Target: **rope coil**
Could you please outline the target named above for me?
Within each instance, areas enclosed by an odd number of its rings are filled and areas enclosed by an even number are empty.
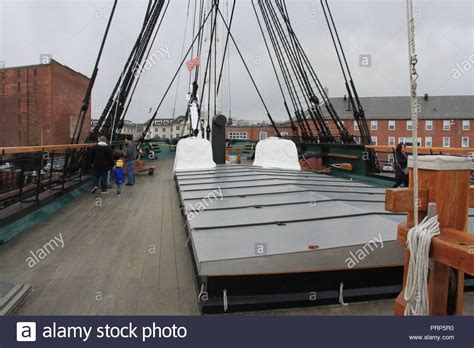
[[[428,283],[429,259],[430,246],[432,238],[440,234],[438,215],[431,218],[425,217],[421,223],[409,230],[407,237],[407,247],[410,252],[410,257],[404,294],[404,298],[407,303],[405,309],[405,316],[418,315],[428,315],[429,311]]]

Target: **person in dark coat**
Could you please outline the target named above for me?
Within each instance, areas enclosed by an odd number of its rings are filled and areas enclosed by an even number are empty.
[[[406,149],[405,143],[399,143],[396,148],[394,163],[395,167],[395,175],[396,181],[392,188],[396,188],[403,184],[406,188],[408,185],[407,158]]]
[[[104,136],[100,136],[97,144],[92,148],[91,157],[91,161],[94,169],[94,173],[91,192],[95,193],[98,188],[99,180],[100,182],[101,193],[108,193],[107,186],[107,175],[109,171],[113,168],[114,164],[114,156],[112,148],[107,144],[107,138]]]
[[[135,179],[133,171],[134,165],[134,163],[137,157],[137,151],[136,146],[132,140],[134,139],[128,135],[125,140],[125,149],[124,154],[127,174],[127,178],[128,178],[126,186],[133,186],[135,183]]]

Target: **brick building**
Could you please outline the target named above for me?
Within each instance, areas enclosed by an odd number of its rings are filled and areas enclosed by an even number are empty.
[[[419,114],[418,141],[419,145],[430,147],[473,147],[474,137],[474,96],[430,96],[426,95],[419,97]],[[408,97],[365,97],[360,100],[364,107],[368,124],[374,144],[394,146],[400,142],[412,144],[411,131],[410,101]],[[227,139],[241,139],[257,141],[276,134],[271,126],[250,126],[227,126]],[[346,98],[332,98],[331,100],[337,112],[348,131],[356,137],[360,135],[357,125],[353,119],[353,115]],[[292,134],[287,122],[285,126],[278,125],[282,135]],[[332,122],[328,122],[329,126],[333,134],[338,135]]]
[[[419,119],[418,126],[418,144],[427,147],[472,147],[474,139],[474,96],[430,96],[426,95],[418,98]],[[364,107],[368,124],[374,144],[394,146],[400,142],[412,144],[411,131],[410,101],[409,97],[369,97],[360,99]],[[334,98],[333,103],[349,132],[357,136],[359,132],[357,126],[352,118],[352,113],[347,106],[347,101],[342,98]]]
[[[53,60],[46,64],[17,67],[11,67],[0,69],[0,146],[25,146],[63,144],[70,143],[82,101],[89,82],[89,78]],[[84,138],[90,131],[90,108],[84,120],[82,134]]]

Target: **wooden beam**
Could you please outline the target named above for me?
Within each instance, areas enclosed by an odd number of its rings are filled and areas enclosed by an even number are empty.
[[[470,208],[474,208],[474,186],[470,186],[469,195],[469,206]]]
[[[408,188],[399,188],[395,189],[387,189],[385,197],[385,210],[393,212],[413,212],[413,190]],[[419,197],[418,211],[426,211],[428,202],[427,201],[428,193],[426,189],[419,188]]]
[[[360,159],[360,156],[354,155],[350,155],[334,153],[328,153],[327,156],[333,158],[338,158],[349,159],[356,160]]]
[[[441,228],[441,234],[432,239],[431,246],[430,257],[437,261],[442,263],[450,267],[458,269],[460,271],[474,276],[474,235],[450,228]],[[406,245],[407,235],[409,230],[405,224],[399,224],[397,240],[401,245]]]
[[[449,271],[449,267],[445,264],[435,260],[433,264],[433,268],[429,276],[429,285],[428,289],[429,295],[429,315],[446,316],[448,307],[448,293],[450,272]]]
[[[432,153],[435,154],[441,153],[446,154],[463,154],[468,155],[474,152],[474,148],[455,148],[433,147],[418,147],[419,153],[430,154]],[[383,152],[392,153],[395,151],[395,147],[391,146],[378,145],[366,145],[365,148],[367,149],[371,149],[377,152]],[[412,153],[413,149],[409,145],[406,149],[407,153]]]
[[[70,149],[78,149],[91,147],[96,144],[65,144],[63,145],[57,145],[35,146],[9,147],[0,147],[0,155],[11,154],[26,153],[39,152],[54,151],[58,151]]]

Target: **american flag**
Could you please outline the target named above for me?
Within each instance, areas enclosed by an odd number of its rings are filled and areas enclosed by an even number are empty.
[[[200,57],[197,57],[190,60],[191,61],[186,62],[186,65],[188,69],[188,71],[192,71],[195,67],[200,65]]]

